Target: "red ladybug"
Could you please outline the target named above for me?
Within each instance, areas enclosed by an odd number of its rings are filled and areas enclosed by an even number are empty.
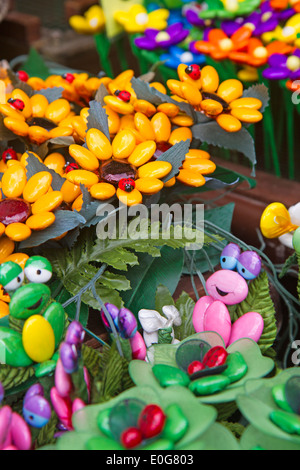
[[[163,411],[159,406],[154,404],[150,404],[145,407],[140,416],[138,422],[138,427],[141,431],[142,435],[145,439],[150,439],[159,435],[163,431],[165,424],[166,420],[166,416]]]
[[[69,73],[66,73],[62,75],[62,78],[66,80],[68,83],[72,84],[75,79],[75,76],[73,74]]]
[[[200,79],[201,75],[201,71],[199,66],[195,64],[188,66],[185,71],[192,79],[196,81],[196,80]]]
[[[10,98],[8,101],[9,104],[14,108],[19,111],[23,111],[25,107],[25,105],[23,101],[19,99],[14,99]]]
[[[205,369],[204,365],[199,361],[194,361],[188,366],[188,370],[187,371],[189,375],[192,375],[197,372],[201,371]]]
[[[68,161],[64,167],[65,173],[68,173],[72,171],[80,169],[79,168],[79,167],[77,163],[70,163]]]
[[[227,359],[228,355],[227,351],[222,347],[220,346],[216,346],[208,351],[205,356],[202,362],[204,366],[209,368],[218,367],[224,365]]]
[[[121,442],[124,447],[128,449],[132,449],[136,447],[142,443],[143,439],[143,437],[141,431],[137,428],[132,427],[124,431],[121,436]]]
[[[6,150],[2,153],[2,158],[5,164],[6,163],[10,160],[18,160],[17,154],[15,150],[11,148],[10,148]]]
[[[20,81],[25,82],[27,82],[29,78],[29,75],[24,71],[22,70],[17,72],[17,75]]]
[[[129,193],[133,191],[135,187],[135,182],[133,179],[129,178],[124,178],[119,181],[119,189],[123,190],[124,191]]]
[[[124,90],[123,91],[117,90],[116,90],[114,94],[121,100],[127,103],[130,101],[131,97],[131,93]]]

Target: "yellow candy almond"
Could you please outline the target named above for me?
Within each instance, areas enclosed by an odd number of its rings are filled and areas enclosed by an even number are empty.
[[[97,129],[91,128],[93,129],[89,129],[86,135],[86,142],[89,150],[95,155],[98,160],[107,160],[111,158],[113,153],[112,146],[109,140],[104,133]]]
[[[55,222],[56,218],[54,213],[52,212],[44,212],[33,215],[27,219],[26,224],[31,230],[38,231],[44,230],[49,227]]]
[[[4,260],[14,252],[15,248],[15,243],[7,237],[6,236],[2,236],[0,240],[0,263],[3,263]]]
[[[66,177],[68,181],[78,186],[82,184],[88,188],[98,183],[100,181],[99,180],[98,176],[94,173],[90,171],[84,170],[75,170],[68,173],[67,173]]]
[[[202,95],[200,91],[195,86],[190,83],[184,82],[186,83],[182,83],[181,90],[183,96],[185,100],[187,100],[193,107],[199,106],[202,100]]]
[[[224,100],[228,103],[238,99],[242,96],[243,92],[243,84],[239,80],[233,79],[228,79],[221,83],[218,89],[218,90],[217,94]]]
[[[129,157],[132,153],[136,146],[136,140],[134,135],[129,129],[125,129],[117,134],[112,143],[112,148],[113,156],[118,159],[125,159]]]
[[[187,127],[192,127],[194,124],[194,120],[189,116],[185,114],[178,114],[177,116],[171,119],[171,123],[176,126]]]
[[[206,151],[199,149],[190,149],[187,155],[186,154],[186,159],[190,159],[194,158],[201,159],[209,159],[211,158],[210,154]]]
[[[93,198],[99,200],[105,200],[109,199],[115,195],[116,193],[116,188],[112,185],[108,183],[102,182],[100,182],[90,188],[90,193]]]
[[[150,195],[155,194],[162,190],[164,186],[164,183],[160,180],[156,178],[140,178],[135,181],[136,186],[136,189],[140,191],[143,194]]]
[[[34,174],[28,181],[25,186],[23,193],[23,197],[27,202],[32,203],[36,201],[42,196],[47,193],[51,186],[52,180],[52,176],[48,171],[45,171]]]
[[[30,126],[28,130],[28,136],[31,141],[32,142],[39,145],[45,142],[51,138],[50,134],[47,130],[42,127],[38,126]]]
[[[23,101],[23,102],[25,106],[23,110],[22,112],[21,110],[22,115],[27,119],[32,116],[32,108],[30,99],[26,93],[22,90],[17,88],[12,91],[11,98],[14,100],[18,100],[16,99]]]
[[[263,116],[261,112],[255,109],[247,108],[236,108],[231,110],[231,115],[243,122],[248,123],[256,123],[262,120]]]
[[[190,129],[191,128],[183,127],[177,127],[179,128],[173,130],[171,134],[169,139],[169,143],[172,145],[174,145],[182,141],[191,140],[192,140],[193,137],[192,132]]]
[[[1,300],[0,301],[0,319],[5,317],[9,315],[9,305],[5,302]]]
[[[20,265],[22,269],[24,269],[26,263],[30,256],[24,253],[13,253],[4,260],[4,262],[12,261],[13,262]]]
[[[4,194],[7,198],[19,198],[23,193],[27,181],[25,168],[20,164],[12,166],[6,170],[2,178],[2,190]]]
[[[95,171],[99,169],[99,161],[97,157],[89,150],[82,146],[77,144],[72,144],[69,148],[69,153],[73,158],[79,165],[79,166],[85,170],[91,171]]]
[[[222,104],[215,100],[211,99],[205,99],[207,100],[203,100],[200,106],[202,111],[207,114],[211,116],[216,116],[222,113],[223,112],[223,108]]]
[[[168,142],[171,134],[172,126],[170,119],[164,113],[160,112],[159,112],[152,117],[151,122],[152,127],[154,131],[155,137],[154,141],[159,142]],[[176,117],[172,119],[177,119],[177,117]]]
[[[157,147],[155,141],[151,140],[150,140],[139,144],[135,149],[128,159],[128,163],[135,166],[135,167],[139,167],[143,165],[149,161],[152,158],[155,153]]]
[[[57,124],[68,116],[71,111],[70,103],[65,99],[61,98],[56,100],[49,104],[45,114],[45,117],[50,120]]]
[[[242,127],[240,120],[239,120],[233,116],[226,114],[222,114],[218,116],[217,116],[216,120],[217,122],[220,126],[222,128],[228,132],[238,132]]]
[[[61,154],[57,152],[53,152],[52,154],[48,155],[44,161],[44,163],[49,169],[53,170],[62,176],[64,172],[64,167],[66,163],[66,161],[62,154]]]
[[[182,183],[189,186],[196,187],[200,187],[204,185],[206,181],[204,177],[201,174],[191,170],[182,169],[177,177],[177,180]]]
[[[61,189],[61,194],[62,192],[63,199],[66,204],[70,204],[73,203],[76,198],[78,198],[81,193],[80,185],[76,185],[71,182],[67,180],[66,180],[63,185]]]
[[[33,215],[38,214],[44,212],[49,212],[53,211],[59,207],[62,204],[63,200],[63,196],[61,191],[53,191],[51,192],[46,194],[40,197],[32,206],[32,213]]]
[[[117,191],[117,196],[120,201],[121,202],[125,205],[129,206],[130,207],[139,204],[141,204],[143,199],[142,196],[141,192],[136,189],[136,188],[132,191],[129,193],[118,188]]]
[[[147,116],[142,113],[138,112],[134,115],[134,120],[135,126],[138,132],[147,140],[156,140],[155,132],[151,123],[151,122]]]
[[[22,137],[26,137],[27,136],[29,131],[29,127],[27,123],[23,120],[10,117],[6,117],[3,122],[5,126],[15,134]]]
[[[46,97],[40,94],[34,94],[30,99],[30,101],[32,109],[32,116],[34,117],[38,117],[43,118],[49,105],[49,103]]]
[[[170,118],[174,118],[175,117],[179,114],[180,110],[178,106],[172,103],[163,103],[157,107],[157,111],[159,112],[163,112],[165,114]]]
[[[138,173],[139,178],[155,178],[160,179],[165,177],[171,172],[172,168],[172,167],[171,163],[162,161],[156,161],[147,163],[146,164],[139,168]]]
[[[215,68],[211,66],[206,66],[201,70],[201,74],[202,90],[203,92],[214,93],[215,93],[219,86],[219,76]]]
[[[6,228],[5,232],[6,236],[15,242],[19,242],[23,241],[27,239],[31,236],[31,230],[26,224],[20,223],[13,223],[9,225]]]
[[[193,158],[186,160],[183,164],[183,169],[194,171],[205,175],[213,173],[216,169],[216,167],[215,163],[210,160],[202,159]]]
[[[54,332],[49,322],[45,318],[40,315],[33,315],[27,319],[23,327],[22,336],[22,340],[24,349],[27,354],[33,361],[37,363],[41,363],[51,359],[54,353],[55,349],[55,339]]]
[[[259,110],[262,108],[263,103],[259,100],[260,99],[248,97],[250,98],[245,97],[247,98],[241,98],[234,101],[230,104],[231,109],[240,108],[249,108]]]

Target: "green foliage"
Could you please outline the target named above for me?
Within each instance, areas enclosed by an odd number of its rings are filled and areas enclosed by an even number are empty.
[[[1,363],[0,370],[0,381],[6,391],[13,389],[27,382],[34,374],[34,367],[20,368],[12,367]]]
[[[273,346],[277,333],[275,310],[273,302],[270,294],[268,277],[266,272],[262,272],[260,276],[249,284],[249,293],[246,299],[242,303],[238,304],[233,315],[233,322],[248,312],[257,312],[261,314],[264,320],[264,330],[259,343],[258,343],[263,353]]]

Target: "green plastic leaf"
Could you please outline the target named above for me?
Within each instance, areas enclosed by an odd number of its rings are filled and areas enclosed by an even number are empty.
[[[274,450],[273,446],[277,444],[276,450],[286,449],[293,449],[297,446],[298,451],[300,448],[300,436],[288,434],[275,425],[269,418],[271,412],[279,409],[274,400],[272,394],[272,389],[277,385],[285,384],[291,377],[300,375],[300,368],[294,367],[283,371],[276,376],[270,379],[252,381],[246,384],[243,394],[238,397],[237,402],[239,408],[243,415],[251,424],[254,429],[262,435],[263,439],[261,443],[268,450]],[[243,447],[248,446],[247,440],[249,436],[247,436],[242,441]],[[253,441],[253,433],[250,442]]]
[[[191,130],[192,130],[194,138],[211,145],[237,151],[245,155],[249,160],[254,168],[257,162],[256,159],[255,144],[253,139],[249,132],[244,127],[239,131],[234,133],[230,133],[221,128],[216,121],[213,120],[212,122],[194,125]]]
[[[45,79],[50,75],[50,71],[41,55],[39,54],[35,48],[31,47],[26,61],[22,66],[22,69],[26,71],[30,76],[36,76],[40,78]]]
[[[122,295],[125,305],[137,315],[140,309],[153,309],[155,306],[155,296],[158,285],[163,284],[168,288],[172,295],[175,291],[181,277],[183,266],[183,250],[174,250],[166,246],[161,249],[161,257],[155,259],[147,254],[139,255],[139,265],[128,270],[127,276],[131,284],[131,289]]]
[[[162,310],[164,306],[175,305],[172,295],[167,287],[161,284],[157,286],[155,297],[155,310],[159,312],[162,316],[163,314],[163,310]]]
[[[249,292],[247,298],[236,307],[233,320],[234,321],[249,312],[256,312],[261,314],[264,320],[264,331],[258,343],[263,353],[273,346],[275,340],[277,335],[276,316],[275,308],[272,300],[270,294],[268,277],[266,272],[262,272],[260,276],[249,284]]]
[[[63,93],[64,89],[61,87],[52,87],[54,88],[43,89],[35,92],[35,94],[42,95],[46,97],[49,103],[53,103],[52,102],[62,98]]]
[[[194,334],[195,332],[193,325],[193,313],[195,305],[195,301],[184,291],[180,296],[175,305],[179,312],[182,321],[181,326],[174,326],[175,338],[180,341],[181,341],[190,336]]]
[[[29,367],[23,368],[11,367],[5,364],[1,364],[0,371],[0,380],[6,392],[10,390],[13,390],[23,384],[27,382],[30,378],[34,376],[34,367]]]

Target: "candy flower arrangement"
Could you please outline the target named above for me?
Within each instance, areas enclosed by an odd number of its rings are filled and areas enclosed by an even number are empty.
[[[149,215],[154,205],[198,201],[207,191],[231,191],[244,181],[253,188],[254,180],[217,164],[216,146],[246,158],[254,173],[256,162],[255,129],[270,125],[269,79],[292,80],[298,76],[298,2],[210,0],[203,2],[161,1],[154,3],[116,0],[108,7],[106,0],[69,20],[77,34],[94,35],[103,70],[97,76],[73,70],[59,75],[50,72],[42,77],[28,72],[26,61],[17,72],[1,61],[0,74],[0,339],[0,450],[93,450],[121,452],[150,451],[232,450],[299,446],[298,374],[285,366],[288,358],[296,332],[298,301],[279,279],[299,266],[299,228],[298,205],[288,208],[279,202],[269,205],[261,216],[261,238],[279,239],[295,251],[279,272],[263,250],[248,245],[231,233],[232,204],[214,208],[215,196],[204,207],[203,225],[194,215],[179,236],[173,217],[140,226],[139,237],[124,236],[127,227],[121,224],[113,231],[111,225],[128,213],[129,235],[138,220],[135,211],[144,206]],[[123,30],[130,38],[132,49],[141,60],[140,74],[126,65],[121,46]],[[109,62],[110,42],[118,52],[122,72],[114,74]],[[280,323],[280,298],[289,310],[288,327]],[[182,276],[189,279],[193,293],[180,292]],[[202,234],[203,246],[191,244],[190,235]],[[250,70],[251,77],[259,75],[258,84],[244,79]],[[105,226],[112,237],[101,238],[98,233]],[[157,229],[158,237],[151,237],[153,226]]]

